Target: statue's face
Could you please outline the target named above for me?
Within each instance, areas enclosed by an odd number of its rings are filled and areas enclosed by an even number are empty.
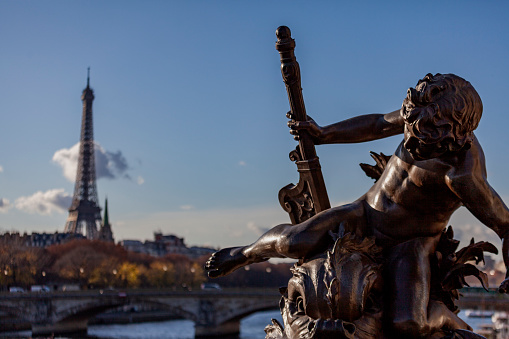
[[[404,146],[413,158],[420,161],[434,158],[438,157],[445,153],[446,149],[440,146],[440,144],[434,143],[428,143],[420,137],[416,136],[410,124],[405,123],[404,138]]]
[[[450,119],[438,116],[438,106],[434,100],[438,93],[442,91],[440,83],[427,76],[414,88],[409,89],[403,103],[401,110],[401,114],[405,121],[404,138],[404,146],[415,160],[424,160],[438,157],[445,153],[448,149],[444,138],[449,135],[452,128],[452,123]]]

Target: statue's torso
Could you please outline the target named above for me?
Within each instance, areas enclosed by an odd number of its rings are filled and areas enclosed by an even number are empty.
[[[414,160],[404,147],[402,142],[391,158],[380,178],[364,197],[368,205],[367,210],[368,224],[379,232],[395,239],[408,239],[423,236],[432,236],[437,234],[445,228],[452,213],[461,206],[461,201],[451,190],[447,183],[447,175],[454,166],[440,158],[418,161]]]

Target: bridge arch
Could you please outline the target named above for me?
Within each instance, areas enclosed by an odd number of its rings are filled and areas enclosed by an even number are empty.
[[[117,296],[107,296],[102,298],[86,297],[73,297],[76,299],[70,299],[58,296],[52,299],[47,294],[44,298],[40,298],[32,303],[32,335],[37,336],[41,336],[55,334],[81,334],[85,335],[87,332],[88,322],[90,318],[109,309],[115,308],[125,304],[126,300]]]
[[[29,322],[31,319],[27,316],[28,314],[19,308],[19,307],[7,305],[2,305],[4,304],[0,303],[0,312],[2,312],[9,316],[13,317],[14,318]]]
[[[32,325],[32,335],[40,335],[82,333],[86,333],[89,319],[94,316],[107,310],[128,304],[151,305],[180,317],[195,322],[195,337],[211,335],[222,337],[231,334],[238,334],[240,330],[240,320],[254,312],[276,308],[280,294],[263,291],[219,291],[215,292],[203,291],[142,290],[134,290],[123,292],[110,292],[104,293],[92,290],[67,293],[26,294],[22,296],[0,295],[0,309],[7,314],[28,320]]]
[[[126,303],[106,303],[108,304],[88,305],[91,307],[84,307],[80,310],[72,313],[66,317],[59,320],[60,321],[73,321],[79,319],[86,319],[87,321],[91,318],[110,309],[114,309],[125,304]]]
[[[230,320],[234,320],[239,321],[255,313],[260,312],[271,310],[279,310],[279,306],[275,305],[273,306],[268,306],[256,309],[253,309],[240,314],[230,319]],[[270,323],[270,319],[268,319],[267,322],[268,325]]]
[[[121,306],[127,303],[127,300],[120,298],[110,298],[106,299],[96,298],[90,298],[74,303],[68,303],[60,301],[53,302],[53,321],[57,322],[60,321],[70,319],[77,317],[81,318],[85,317],[89,318],[110,309]]]
[[[156,307],[159,309],[168,311],[172,314],[181,318],[195,322],[198,322],[198,317],[193,313],[184,309],[181,307],[162,302],[148,298],[131,298],[129,304],[140,305],[151,305]]]

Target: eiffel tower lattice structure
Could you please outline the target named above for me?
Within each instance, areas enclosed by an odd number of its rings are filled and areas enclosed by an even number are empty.
[[[85,230],[87,239],[98,239],[100,235],[98,230],[101,226],[102,221],[101,214],[101,208],[99,207],[96,183],[96,177],[94,151],[93,124],[92,103],[94,99],[93,90],[89,87],[90,79],[88,68],[87,87],[83,90],[81,98],[83,105],[79,157],[74,193],[71,206],[69,209],[69,215],[67,219],[64,232],[67,233],[78,233],[82,234]]]

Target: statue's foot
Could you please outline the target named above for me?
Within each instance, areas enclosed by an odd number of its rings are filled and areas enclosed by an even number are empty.
[[[242,252],[243,247],[234,247],[232,248],[226,248],[218,251],[212,254],[212,255],[206,263],[205,268],[208,272],[209,277],[214,278],[220,277],[228,274],[234,271],[239,268],[249,264],[249,262],[247,258]]]

